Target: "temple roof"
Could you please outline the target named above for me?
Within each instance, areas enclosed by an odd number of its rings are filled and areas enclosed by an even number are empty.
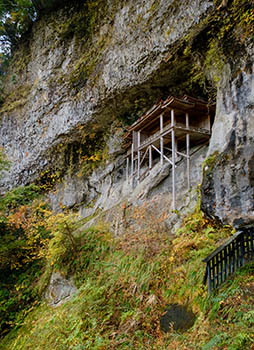
[[[165,101],[161,101],[156,104],[128,128],[128,132],[137,131],[144,127],[148,123],[156,119],[163,113],[165,114],[170,112],[172,109],[176,112],[181,113],[190,113],[193,117],[202,115],[206,116],[215,113],[215,103],[209,103],[201,99],[194,98],[187,95],[184,95],[181,99],[173,96],[169,96]]]

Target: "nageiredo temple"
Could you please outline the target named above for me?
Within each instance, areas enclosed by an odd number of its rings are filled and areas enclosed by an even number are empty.
[[[215,105],[202,100],[185,95],[181,98],[171,96],[155,105],[128,128],[125,138],[127,151],[126,162],[126,176],[129,181],[131,179],[133,187],[140,182],[143,176],[153,167],[156,156],[159,155],[161,167],[165,162],[170,163],[172,168],[172,210],[176,210],[176,175],[175,171],[179,155],[186,160],[186,179],[189,190],[190,188],[190,176],[191,158],[190,149],[196,146],[205,144],[209,141],[211,134],[211,127],[214,119],[215,111]]]

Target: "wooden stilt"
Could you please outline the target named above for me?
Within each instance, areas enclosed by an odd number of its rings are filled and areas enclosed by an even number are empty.
[[[209,113],[208,118],[208,128],[211,133],[211,118]]]
[[[127,157],[126,162],[126,179],[128,182],[129,178],[129,157]]]
[[[138,152],[137,167],[137,180],[139,184],[140,178],[140,152],[139,148],[140,146],[140,132],[138,132]]]
[[[190,135],[188,132],[186,135],[186,147],[187,163],[187,177],[188,191],[190,188]],[[186,128],[189,129],[189,115],[190,114],[186,113]]]
[[[171,165],[173,165],[172,161],[164,155],[163,154],[163,158],[167,160]],[[160,149],[159,151],[154,145],[150,146],[154,149],[161,155]]]
[[[132,142],[131,149],[131,176],[132,186],[134,189],[134,145]]]
[[[160,162],[162,166],[163,164],[163,156],[164,152],[163,147],[163,138],[161,135],[160,140],[160,149],[161,153]],[[163,133],[163,115],[164,114],[160,115],[160,133]]]
[[[148,147],[142,156],[141,160],[140,161],[140,168],[142,164],[145,159],[147,154],[149,150],[149,147]]]
[[[174,110],[171,110],[171,119],[172,133],[171,131],[172,137],[172,174],[172,209],[175,210],[176,208],[175,188],[175,129],[174,131],[175,121]]]
[[[150,144],[149,149],[149,170],[153,169],[152,168],[152,147]]]
[[[175,137],[175,157],[177,160],[178,148],[178,141]]]

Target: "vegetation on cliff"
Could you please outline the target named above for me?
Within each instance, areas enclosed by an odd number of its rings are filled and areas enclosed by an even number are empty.
[[[30,30],[33,23],[38,17],[40,11],[47,10],[51,10],[57,7],[63,6],[65,3],[65,1],[53,0],[47,1],[49,0],[0,0],[0,34],[1,52],[8,55],[10,53],[10,49],[16,48],[22,37]]]
[[[0,198],[0,274],[0,349],[79,349],[109,350],[118,349],[186,349],[204,350],[217,349],[242,350],[254,345],[254,329],[253,296],[254,288],[253,263],[242,269],[209,298],[202,282],[205,267],[202,260],[227,237],[232,234],[232,229],[206,219],[198,208],[186,218],[176,238],[154,229],[147,232],[127,232],[124,237],[114,238],[104,224],[87,229],[81,228],[84,222],[71,213],[54,214],[41,198],[41,190],[51,190],[64,176],[62,168],[88,173],[108,157],[102,130],[95,134],[91,129],[82,142],[57,146],[65,156],[63,166],[43,172],[37,184],[14,189]],[[177,47],[176,54],[172,53],[159,73],[175,65],[175,72],[185,77],[172,91],[178,93],[193,91],[213,97],[223,64],[228,58],[234,41],[234,50],[231,59],[234,66],[245,43],[253,38],[253,1],[234,0],[229,3],[226,14],[216,1],[217,10],[193,32],[188,34]],[[99,20],[107,11],[99,0],[86,2],[79,6],[82,10],[56,28],[62,42],[75,36],[85,48],[83,54],[77,58],[72,71],[65,76],[59,77],[59,82],[68,82],[68,88],[78,94],[93,73],[95,85],[98,73],[94,69],[108,43],[100,38],[86,51],[87,40]],[[167,334],[161,333],[159,321],[168,303],[188,304],[196,315],[196,322],[190,330],[180,334],[172,330]],[[65,276],[73,276],[79,292],[69,301],[55,309],[45,304],[44,295],[52,271],[59,271]],[[140,97],[131,106],[118,116],[124,123],[132,123],[148,101]],[[11,25],[25,31],[27,27],[19,25],[18,16],[14,11],[10,17]],[[11,112],[21,103],[13,105],[10,96],[2,112]],[[9,166],[0,152],[0,172]],[[207,71],[212,72],[212,86],[207,80]],[[16,32],[12,40],[16,42],[22,33]],[[154,1],[152,11],[156,12],[159,1]],[[2,16],[5,27],[10,20]],[[28,93],[26,89],[21,97],[25,99]],[[213,157],[205,165],[211,166]],[[168,90],[171,86],[164,86],[162,90]],[[14,2],[6,2],[10,8]]]
[[[32,1],[28,0],[0,0],[0,33],[1,51],[9,54],[10,47],[16,45],[20,41],[20,37],[30,28],[36,16],[35,8],[34,7]]]
[[[27,193],[20,206],[9,206],[9,213],[4,222],[6,226],[1,232],[1,271],[0,306],[2,325],[2,338],[0,342],[0,349],[43,349],[47,348],[62,349],[181,349],[227,349],[236,350],[244,349],[254,341],[252,329],[254,323],[253,306],[253,264],[240,270],[238,274],[230,278],[219,291],[208,297],[206,289],[202,283],[205,267],[202,261],[222,240],[231,234],[231,228],[221,226],[204,218],[198,207],[186,218],[182,227],[174,238],[159,231],[139,232],[127,232],[125,236],[115,239],[101,222],[96,228],[82,229],[83,221],[72,215],[51,213],[46,205],[37,200],[29,204]],[[46,304],[43,296],[53,270],[59,271],[65,276],[73,276],[79,292],[69,301],[54,309]],[[165,335],[160,329],[160,318],[163,314],[166,306],[172,303],[188,304],[196,315],[196,322],[190,330],[180,334],[172,330]],[[9,260],[3,260],[3,251],[8,253]],[[15,247],[15,261],[12,254],[13,243]],[[6,232],[6,227],[13,231]]]

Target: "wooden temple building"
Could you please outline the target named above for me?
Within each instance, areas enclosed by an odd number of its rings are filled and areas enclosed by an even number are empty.
[[[203,144],[208,142],[211,135],[211,127],[213,122],[215,111],[215,104],[210,104],[202,100],[185,95],[181,99],[171,96],[155,105],[128,128],[128,131],[125,137],[127,147],[126,168],[126,177],[132,181],[132,186],[141,181],[141,172],[145,162],[148,164],[147,171],[151,170],[157,154],[159,156],[161,166],[165,161],[171,164],[172,168],[172,209],[176,210],[176,175],[175,171],[177,164],[177,159],[180,157],[186,159],[186,180],[189,189],[190,187],[190,148]]]

